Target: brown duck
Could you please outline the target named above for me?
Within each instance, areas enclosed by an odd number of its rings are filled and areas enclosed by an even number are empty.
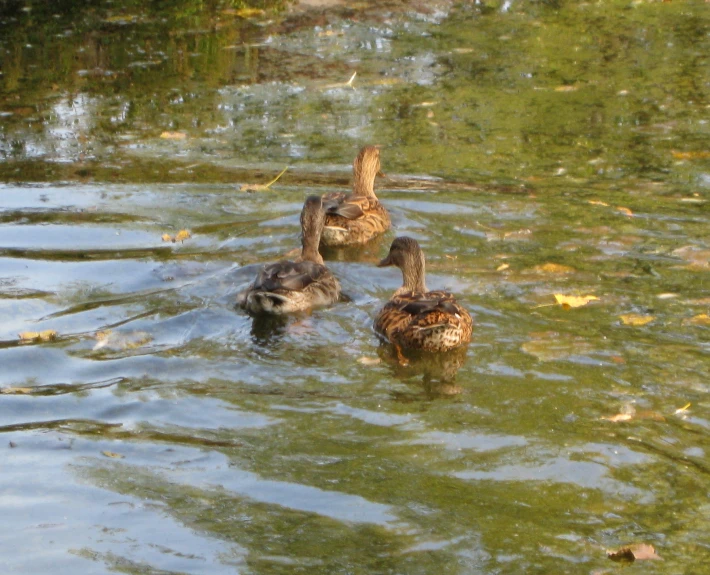
[[[417,349],[434,352],[442,352],[467,344],[471,340],[473,322],[468,311],[458,303],[451,293],[444,291],[428,291],[425,284],[425,260],[424,255],[417,241],[408,237],[398,237],[393,241],[388,256],[378,263],[378,267],[395,265],[401,269],[403,276],[403,286],[395,291],[389,302],[380,311],[375,318],[374,329],[381,337],[392,343],[397,347]]]
[[[237,296],[238,305],[252,314],[282,314],[306,310],[313,307],[327,305],[337,302],[340,296],[340,286],[338,281],[324,264],[318,248],[325,220],[325,215],[321,198],[317,196],[311,196],[306,199],[300,218],[302,230],[302,251],[300,256],[293,261],[281,261],[265,265],[261,270],[252,284]]]
[[[366,146],[361,149],[353,164],[354,176],[353,192],[349,194],[341,193],[330,193],[322,196],[326,213],[326,220],[321,242],[326,246],[332,247],[362,244],[390,229],[390,218],[386,209],[379,201],[374,192],[374,179],[380,171],[380,152],[376,146]]]

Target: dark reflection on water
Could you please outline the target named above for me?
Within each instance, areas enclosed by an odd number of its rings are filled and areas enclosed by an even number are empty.
[[[251,15],[234,2],[6,2],[0,6],[0,210],[0,410],[3,543],[15,552],[0,554],[2,573],[589,573],[612,569],[604,550],[635,542],[653,543],[665,562],[645,562],[648,572],[685,572],[707,556],[708,392],[710,230],[706,132],[708,39],[702,2],[521,3],[364,3],[311,11],[270,5]],[[277,260],[299,245],[298,212],[307,194],[348,190],[352,158],[363,143],[381,144],[385,178],[376,181],[378,195],[391,211],[394,230],[361,249],[323,251],[346,296],[338,305],[285,319],[251,318],[235,307],[235,298],[265,262]],[[426,252],[429,288],[451,290],[477,317],[472,345],[445,355],[409,355],[407,366],[372,331],[373,316],[402,281],[398,270],[375,268],[395,234],[416,236]],[[289,169],[269,192],[241,193],[237,184],[267,182],[288,165]],[[600,298],[568,311],[555,304],[554,294]],[[18,332],[56,330],[50,341],[19,340]],[[193,232],[185,242],[162,242],[183,228]]]

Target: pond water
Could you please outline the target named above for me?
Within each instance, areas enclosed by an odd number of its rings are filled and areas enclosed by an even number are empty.
[[[157,2],[93,0],[44,3],[18,0],[0,7],[0,428],[2,432],[0,565],[3,573],[485,573],[614,573],[625,567],[607,559],[606,549],[649,543],[664,560],[636,561],[628,572],[686,573],[710,560],[710,209],[709,87],[710,12],[705,1],[525,1],[337,3],[323,7],[188,0]],[[235,297],[260,267],[299,245],[298,213],[306,195],[348,189],[354,155],[366,143],[380,144],[384,177],[376,180],[377,193],[392,214],[394,230],[362,249],[325,253],[349,301],[281,321],[254,320],[235,308]],[[372,332],[372,317],[401,281],[397,269],[373,267],[396,234],[415,236],[426,250],[429,288],[450,288],[475,317],[474,340],[462,353],[403,366]],[[238,184],[266,183],[287,165],[289,170],[267,192],[243,193]],[[56,331],[54,339],[20,341],[19,332]],[[193,236],[175,244],[160,239],[184,228]],[[557,305],[554,294],[581,298],[572,307]]]

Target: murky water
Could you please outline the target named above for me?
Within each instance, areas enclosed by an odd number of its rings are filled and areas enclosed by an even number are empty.
[[[610,573],[619,570],[604,552],[631,543],[652,543],[664,560],[636,563],[634,572],[686,573],[710,559],[708,490],[710,466],[710,166],[707,3],[700,2],[502,2],[369,5],[249,14],[228,3],[10,3],[0,10],[0,425],[2,433],[0,564],[4,573]],[[325,254],[350,301],[282,321],[254,320],[234,308],[234,297],[261,265],[298,246],[298,214],[306,194],[347,189],[352,158],[364,143],[381,144],[384,177],[376,182],[377,192],[392,214],[395,231],[363,249]],[[475,338],[465,353],[403,367],[370,328],[374,314],[400,282],[397,270],[374,267],[396,233],[416,237],[426,249],[429,287],[453,289],[476,318]],[[290,168],[269,192],[240,193],[237,183],[266,183],[287,164]],[[554,294],[598,297],[573,310],[555,304]],[[54,340],[20,342],[18,332],[56,330]],[[182,228],[193,233],[183,244],[160,241]]]

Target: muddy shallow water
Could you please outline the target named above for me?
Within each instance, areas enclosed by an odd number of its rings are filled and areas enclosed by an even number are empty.
[[[708,11],[704,2],[501,2],[332,6],[325,11],[266,6],[266,12],[245,12],[234,3],[184,1],[169,5],[123,2],[6,4],[0,11],[0,425],[2,433],[0,566],[8,573],[612,573],[624,568],[608,559],[605,551],[634,543],[651,543],[664,561],[638,561],[628,569],[653,573],[686,572],[708,560],[710,441],[710,171],[708,167]],[[298,246],[298,213],[307,194],[347,189],[352,159],[364,143],[381,144],[383,171],[375,189],[392,214],[394,230],[363,249],[324,252],[348,301],[283,320],[254,320],[235,308],[235,297],[262,265]],[[476,319],[473,342],[464,353],[402,366],[371,330],[372,316],[401,281],[396,270],[375,268],[395,234],[415,236],[426,251],[429,288],[454,290]],[[237,184],[266,183],[287,165],[289,169],[268,192],[242,193]],[[555,303],[554,295],[598,297],[570,310]],[[55,330],[55,339],[20,341],[18,332]],[[162,234],[193,233],[185,242],[163,242]]]

